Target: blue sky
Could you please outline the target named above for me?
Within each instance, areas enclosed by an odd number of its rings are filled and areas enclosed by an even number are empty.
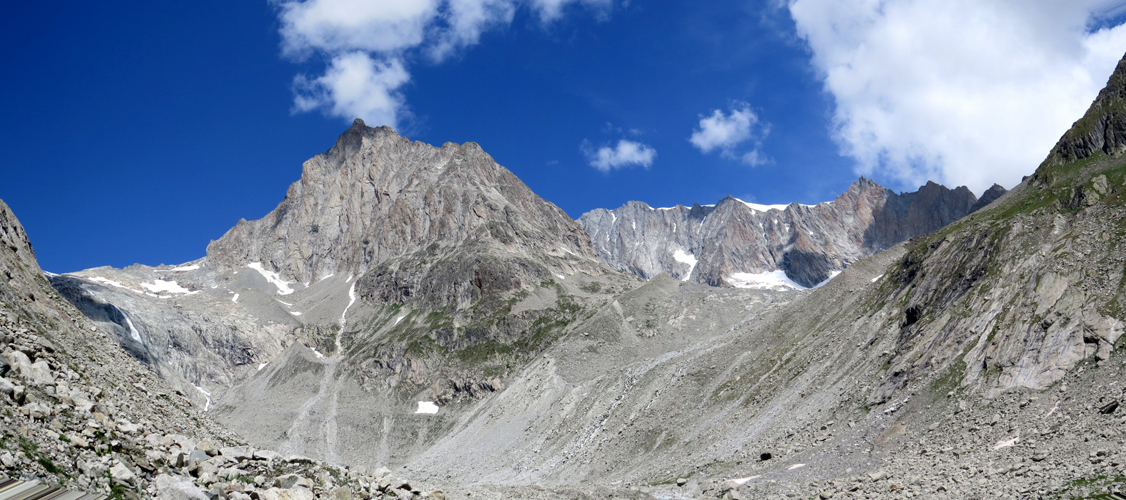
[[[655,206],[714,202],[727,194],[762,203],[830,201],[862,173],[895,190],[913,189],[927,179],[980,191],[996,181],[1009,188],[1034,169],[1061,133],[1081,115],[1126,50],[1121,1],[1051,2],[952,0],[797,0],[680,2],[629,0],[362,0],[139,2],[46,2],[0,2],[0,196],[24,223],[43,268],[59,273],[103,265],[178,263],[194,259],[241,218],[260,218],[280,202],[304,160],[327,149],[355,116],[392,125],[404,136],[434,144],[475,141],[540,195],[573,215],[638,199]]]

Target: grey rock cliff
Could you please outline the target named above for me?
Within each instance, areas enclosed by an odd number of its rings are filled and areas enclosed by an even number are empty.
[[[781,270],[792,280],[805,287],[813,287],[858,259],[882,250],[913,236],[930,232],[958,219],[983,205],[965,186],[952,190],[931,182],[912,193],[898,194],[862,177],[835,200],[812,206],[792,204],[781,207],[749,204],[728,196],[713,206],[674,207],[666,209],[653,209],[641,202],[631,202],[614,210],[598,209],[585,214],[578,220],[591,236],[594,248],[603,262],[613,268],[633,273],[647,279],[664,272],[679,279],[719,286],[740,284],[736,273],[756,274]],[[982,197],[991,201],[1005,191],[996,185]]]
[[[439,148],[399,136],[389,127],[370,128],[358,118],[331,149],[305,162],[301,179],[293,184],[278,207],[259,221],[242,221],[207,248],[207,260],[218,268],[233,270],[257,261],[284,278],[307,284],[331,274],[360,274],[381,263],[432,245],[456,245],[472,239],[490,239],[512,252],[568,253],[587,258],[594,257],[588,236],[562,210],[537,196],[511,172],[499,165],[475,143],[458,144],[448,143]]]

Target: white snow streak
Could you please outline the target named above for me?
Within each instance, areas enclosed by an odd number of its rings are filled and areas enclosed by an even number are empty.
[[[881,278],[885,275],[884,274],[880,274],[880,275],[872,279],[871,282],[875,283],[876,282]]]
[[[206,412],[209,410],[211,403],[212,405],[212,400],[210,392],[205,390],[202,388],[193,384],[193,386],[200,392],[206,396],[206,402],[205,407],[203,411]]]
[[[743,203],[754,211],[759,212],[766,212],[772,210],[777,210],[781,211],[790,205],[788,204],[779,204],[767,205],[752,203],[735,198],[738,201]],[[812,207],[816,205],[797,204],[800,206],[807,207]]]
[[[180,266],[169,269],[167,271],[179,272],[183,272],[196,270],[200,268],[200,264],[194,264],[187,266]]]
[[[266,366],[268,365],[268,362],[264,362],[264,363],[259,364],[257,370],[260,371]]]
[[[128,287],[119,282],[102,277],[93,277],[89,280],[95,282],[120,288],[136,292],[143,293],[143,292]]]
[[[1007,447],[1013,446],[1020,441],[1019,436],[1018,436],[1011,439],[998,442],[994,445],[993,449],[996,450]]]
[[[275,272],[265,270],[260,262],[251,262],[247,267],[256,271],[262,275],[267,281],[276,286],[280,295],[287,295],[292,293],[295,291],[289,286],[290,282],[282,280],[279,275]]]
[[[335,343],[338,354],[341,350],[340,335],[343,331],[346,321],[346,315],[351,306],[355,303],[356,299],[355,288],[356,283],[352,283],[348,292],[349,298],[349,302],[342,313],[340,320],[340,324],[341,328],[336,337]]]
[[[236,292],[232,298],[232,302],[233,302],[237,303],[239,296],[238,292],[237,294]]]
[[[825,280],[813,286],[812,288],[818,288],[826,284],[841,273],[843,271],[831,271],[829,277]]]
[[[673,258],[678,262],[689,265],[688,273],[682,278],[682,281],[688,281],[698,261],[693,254],[687,253],[682,250],[678,249],[673,253]]]
[[[798,463],[797,463],[790,465],[787,470],[792,470],[803,467],[807,464]]]
[[[139,343],[143,342],[142,341],[139,332],[135,327],[129,316],[124,311],[120,311],[124,317],[129,328],[132,339]]]
[[[434,402],[424,401],[418,401],[418,407],[415,413],[418,414],[435,414],[438,412],[439,408]]]
[[[194,291],[184,288],[174,281],[168,281],[157,279],[156,278],[155,283],[142,283],[141,286],[147,290],[154,293],[161,293],[186,294],[188,295],[198,293],[198,291]]]

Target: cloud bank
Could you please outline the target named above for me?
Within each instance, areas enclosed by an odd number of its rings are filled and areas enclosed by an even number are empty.
[[[485,31],[509,25],[518,8],[527,8],[546,24],[561,18],[571,5],[580,6],[600,17],[608,16],[614,0],[277,0],[283,55],[296,61],[304,61],[317,55],[328,61],[324,74],[318,76],[298,75],[294,81],[294,111],[303,112],[318,110],[349,122],[357,116],[372,125],[389,125],[396,127],[409,112],[400,88],[411,80],[407,62],[417,55],[438,64],[462,49],[477,44]]]
[[[639,142],[621,139],[615,147],[605,146],[601,147],[596,150],[590,147],[589,143],[584,143],[581,148],[588,159],[590,165],[603,172],[608,172],[612,170],[638,165],[647,168],[651,166],[657,155],[655,149]]]
[[[758,126],[759,118],[746,103],[736,103],[728,114],[716,108],[711,115],[701,117],[698,126],[688,140],[705,154],[719,149],[724,157],[740,160],[749,165],[755,166],[768,162],[767,158],[760,153],[761,142],[769,132],[769,125]],[[740,153],[737,148],[751,140],[752,149]]]
[[[1121,9],[1122,1],[934,0],[788,0],[787,5],[801,38],[807,42],[826,91],[834,97],[833,134],[843,154],[855,159],[857,174],[886,177],[904,187],[914,187],[930,179],[949,185],[966,185],[979,193],[995,182],[1010,188],[1035,169],[1062,133],[1084,113],[1126,50],[1126,25],[1093,30],[1088,27]]]

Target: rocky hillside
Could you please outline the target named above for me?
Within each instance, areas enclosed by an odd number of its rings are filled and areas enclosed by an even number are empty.
[[[0,284],[0,408],[5,423],[0,430],[0,477],[39,483],[57,488],[98,493],[113,498],[205,499],[209,498],[244,499],[380,498],[424,495],[440,499],[441,492],[394,477],[386,468],[366,474],[344,467],[329,466],[306,457],[288,456],[247,446],[239,437],[196,410],[192,402],[119,347],[114,340],[55,293],[40,269],[20,223],[0,200],[0,267],[5,275]],[[54,498],[63,491],[46,490],[38,494]]]
[[[654,209],[641,202],[632,202],[613,210],[597,209],[583,215],[578,221],[590,235],[599,258],[609,266],[648,279],[663,272],[682,280],[718,286],[757,287],[778,284],[781,271],[793,286],[814,287],[859,259],[888,248],[911,237],[936,230],[984,206],[1003,195],[1006,189],[995,185],[978,199],[965,186],[952,190],[930,182],[916,192],[897,194],[863,177],[833,201],[812,205],[759,205],[728,197],[713,205]]]

